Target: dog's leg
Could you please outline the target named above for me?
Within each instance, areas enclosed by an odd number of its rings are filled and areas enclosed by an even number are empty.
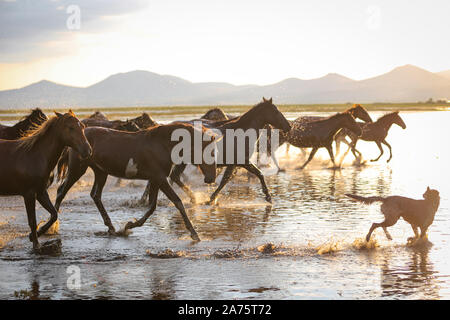
[[[422,227],[421,225],[420,229],[421,231],[420,238],[424,239],[426,236],[427,231],[429,226],[424,226]]]
[[[367,235],[366,236],[366,241],[369,242],[372,232],[377,228],[381,226],[381,223],[373,223]]]
[[[418,227],[414,225],[411,224],[411,226],[415,235],[414,237],[410,237],[406,240],[411,241],[418,239],[419,237]]]

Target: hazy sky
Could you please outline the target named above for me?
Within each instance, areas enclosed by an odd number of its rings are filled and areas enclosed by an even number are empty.
[[[0,90],[20,87],[44,79],[70,85],[87,86],[115,73],[139,69],[178,76],[194,82],[211,81],[223,81],[238,84],[270,84],[292,76],[305,79],[320,77],[333,71],[354,79],[363,79],[383,73],[403,64],[413,64],[434,72],[450,69],[450,43],[448,39],[450,28],[450,0],[347,1],[323,0],[319,1],[207,0],[101,0],[97,1],[89,0],[0,0]],[[80,10],[79,21],[75,11],[67,12],[69,5],[77,5]]]

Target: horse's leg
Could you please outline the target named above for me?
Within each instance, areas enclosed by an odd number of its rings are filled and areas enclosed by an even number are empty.
[[[245,164],[244,168],[251,173],[257,176],[260,181],[263,191],[265,195],[265,200],[269,202],[270,204],[272,201],[271,196],[268,189],[263,175],[259,168],[257,168],[254,164],[250,163],[246,165]]]
[[[302,165],[303,166],[296,168],[301,170],[305,168],[305,167],[313,158],[318,149],[317,147],[314,147],[311,152],[307,160],[307,161]]]
[[[326,147],[326,148],[329,154],[331,160],[333,164],[334,168],[336,168],[336,165],[334,156],[332,146],[331,144]]]
[[[50,219],[37,231],[37,235],[38,237],[45,233],[53,224],[57,221],[58,215],[57,211],[51,202],[49,198],[49,196],[46,190],[42,192],[37,194],[37,198],[38,202],[42,205],[42,207],[50,213]]]
[[[290,144],[286,142],[286,156],[288,156],[289,152]]]
[[[277,159],[274,152],[272,152],[271,155],[271,157],[273,161],[277,168],[277,172],[282,172],[286,170],[281,168],[280,167],[278,163]]]
[[[138,220],[134,221],[129,221],[125,226],[124,230],[131,229],[133,228],[142,226],[145,222],[153,213],[156,207],[157,203],[157,199],[159,188],[159,186],[155,183],[150,183],[149,194],[150,209]]]
[[[184,205],[183,204],[181,200],[169,184],[167,180],[166,180],[162,182],[160,186],[160,190],[166,195],[168,199],[172,201],[181,214],[185,225],[186,227],[190,232],[191,233],[191,237],[193,240],[200,241],[200,239],[197,233],[191,223],[185,211]]]
[[[231,178],[235,170],[236,166],[232,165],[227,165],[224,174],[218,187],[213,193],[210,198],[209,204],[214,203],[215,200],[218,194],[229,181]]]
[[[175,182],[189,197],[191,199],[191,203],[195,204],[196,203],[196,199],[194,194],[190,188],[182,182],[180,177],[183,172],[186,165],[183,165],[183,167],[179,167],[177,166],[173,168],[175,169],[171,172],[170,177],[171,181]]]
[[[142,205],[146,203],[147,199],[149,198],[150,188],[151,184],[150,181],[148,181],[145,189],[141,197],[140,201],[139,201]]]
[[[102,192],[108,176],[106,173],[101,171],[97,169],[94,169],[95,179],[90,195],[97,207],[103,219],[104,223],[108,228],[108,232],[111,234],[115,234],[115,229],[102,203],[101,198]]]
[[[370,160],[373,162],[378,161],[383,154],[384,153],[381,143],[379,141],[375,141],[375,142],[380,150],[380,155],[375,159]]]
[[[37,251],[40,247],[40,246],[38,242],[37,229],[36,219],[35,208],[36,196],[34,192],[29,192],[24,196],[24,200],[27,213],[28,223],[31,231],[29,235],[29,238],[32,243],[33,241],[33,249]]]
[[[389,149],[390,155],[388,160],[387,161],[387,162],[391,162],[390,161],[392,158],[392,149],[389,143],[388,144],[386,140],[384,140],[382,141],[381,142],[386,145]]]
[[[69,165],[68,172],[67,176],[62,184],[58,187],[57,191],[57,195],[54,207],[58,212],[60,207],[60,206],[63,200],[67,193],[74,184],[76,182],[83,176],[86,171],[88,167],[87,165],[83,165],[79,164],[74,166]]]

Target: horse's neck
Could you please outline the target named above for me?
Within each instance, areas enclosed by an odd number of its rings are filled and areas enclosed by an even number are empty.
[[[328,122],[330,131],[329,132],[330,135],[335,135],[339,130],[343,128],[343,125],[344,119],[336,117],[332,117],[330,118],[322,121],[324,122]]]
[[[64,148],[64,146],[57,137],[58,137],[58,134],[53,132],[56,129],[50,128],[31,148],[28,153],[34,157],[44,159],[44,163],[46,163],[45,174],[50,173],[56,165],[59,158]]]
[[[29,117],[27,117],[27,118],[15,124],[12,128],[13,128],[17,131],[21,133],[22,133],[30,129],[31,123],[32,123]]]
[[[253,109],[244,114],[235,121],[228,123],[224,124],[222,128],[229,129],[237,129],[239,128],[244,130],[251,129],[259,130],[263,128],[267,123],[261,118],[260,113],[257,112]]]
[[[389,131],[389,130],[392,125],[394,121],[393,122],[393,117],[383,117],[385,118],[381,118],[378,122],[380,127],[384,129],[385,131]]]

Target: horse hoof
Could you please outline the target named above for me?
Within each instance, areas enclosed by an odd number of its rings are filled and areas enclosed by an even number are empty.
[[[370,236],[366,236],[366,242],[369,242],[370,240]]]
[[[108,234],[113,236],[117,235],[117,233],[114,228],[109,228],[108,230]]]
[[[279,169],[278,169],[277,173],[282,172],[286,172],[286,169],[282,168],[284,169],[281,168]]]
[[[201,241],[199,237],[196,233],[192,233],[191,236],[191,238],[195,241]]]
[[[270,195],[269,195],[265,197],[265,200],[270,203],[272,203],[272,199]]]

